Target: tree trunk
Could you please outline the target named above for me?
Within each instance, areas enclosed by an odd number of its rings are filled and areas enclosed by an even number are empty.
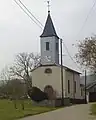
[[[24,101],[22,99],[21,102],[21,106],[23,111],[25,109],[24,105]]]
[[[16,100],[13,100],[14,108],[17,109],[17,107]]]

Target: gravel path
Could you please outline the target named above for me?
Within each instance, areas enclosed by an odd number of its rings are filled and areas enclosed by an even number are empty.
[[[60,109],[59,109],[55,111],[50,112],[42,114],[41,114],[34,116],[29,117],[21,119],[19,120],[96,120],[96,118],[95,118],[88,114],[90,114],[90,104],[86,104],[88,105],[77,105],[73,106]]]

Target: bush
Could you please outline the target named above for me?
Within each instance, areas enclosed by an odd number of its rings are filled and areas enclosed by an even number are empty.
[[[28,94],[32,100],[36,102],[40,102],[44,100],[47,100],[48,98],[48,97],[47,93],[45,93],[38,88],[36,87],[31,87],[33,88],[29,90],[28,93]]]

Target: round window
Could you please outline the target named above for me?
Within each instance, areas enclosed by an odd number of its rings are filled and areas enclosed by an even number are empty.
[[[52,73],[52,69],[48,68],[46,68],[45,71],[45,73],[49,74]]]

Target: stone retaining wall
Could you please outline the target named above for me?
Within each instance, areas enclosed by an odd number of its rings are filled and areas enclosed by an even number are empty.
[[[45,100],[41,102],[37,103],[33,101],[32,104],[35,106],[41,106],[54,107],[60,107],[62,102],[61,101],[61,97],[60,99],[52,100]],[[70,104],[70,99],[68,98],[64,98],[64,106],[69,106]]]

